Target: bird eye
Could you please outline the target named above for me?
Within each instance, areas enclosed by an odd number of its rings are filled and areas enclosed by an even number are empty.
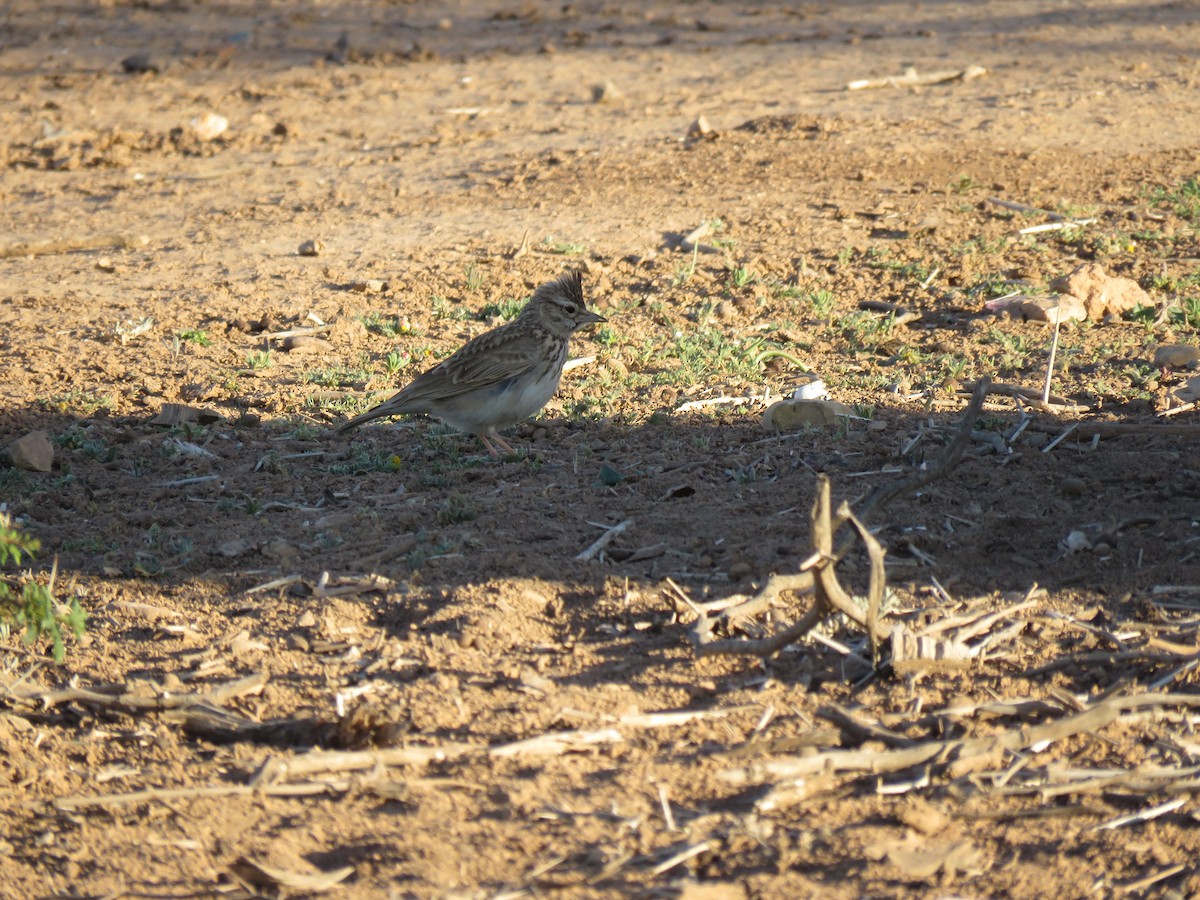
[[[565,311],[571,316],[575,316],[579,310],[576,305],[572,303],[567,303],[564,307]]]

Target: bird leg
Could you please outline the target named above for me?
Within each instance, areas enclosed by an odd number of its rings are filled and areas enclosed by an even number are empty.
[[[481,441],[490,454],[495,457],[500,455],[497,447],[509,454],[515,454],[516,450],[503,438],[493,430],[490,432],[480,432],[476,435]]]

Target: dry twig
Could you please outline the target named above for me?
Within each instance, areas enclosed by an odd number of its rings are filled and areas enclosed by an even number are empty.
[[[6,686],[5,693],[18,702],[40,705],[44,710],[71,702],[133,715],[148,712],[185,709],[193,706],[218,705],[230,699],[260,692],[267,683],[267,674],[260,672],[235,681],[216,686],[210,690],[185,693],[176,693],[156,688],[147,682],[144,686],[150,691],[139,691],[128,684],[96,686],[90,689],[71,687],[59,690],[47,691],[31,687]]]
[[[880,485],[860,506],[856,517],[843,502],[835,521],[830,514],[829,481],[822,475],[818,480],[818,491],[812,514],[813,554],[796,574],[771,576],[755,597],[725,610],[713,618],[699,614],[691,629],[691,636],[697,655],[739,655],[768,656],[803,637],[835,611],[841,612],[868,632],[874,650],[880,638],[878,611],[884,589],[883,550],[865,526],[875,511],[897,496],[914,492],[951,472],[961,461],[990,385],[988,378],[978,382],[955,436],[940,459],[925,470]],[[732,627],[767,610],[779,595],[787,591],[817,594],[814,603],[798,621],[762,640],[718,639],[713,638],[714,626],[720,622]],[[833,549],[833,537],[843,524],[849,524],[866,546],[871,565],[867,610],[864,614],[839,584],[834,568],[855,544],[852,536]]]
[[[0,247],[0,258],[27,257],[104,249],[142,249],[148,244],[148,237],[122,234],[109,234],[83,237],[12,243]]]

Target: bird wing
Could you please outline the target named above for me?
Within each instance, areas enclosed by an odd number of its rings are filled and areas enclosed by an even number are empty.
[[[486,333],[469,342],[442,363],[419,376],[392,399],[398,403],[422,403],[440,400],[487,387],[527,373],[546,355],[545,338],[541,333],[501,331]]]

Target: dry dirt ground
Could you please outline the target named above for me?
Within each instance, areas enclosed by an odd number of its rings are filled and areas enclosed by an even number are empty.
[[[1200,30],[1195,3],[1016,1],[981,3],[245,2],[12,0],[0,10],[0,445],[44,429],[56,452],[51,472],[0,468],[0,502],[43,547],[11,580],[49,579],[90,616],[62,665],[15,633],[0,643],[0,896],[179,897],[318,892],[323,872],[348,896],[1173,896],[1199,892],[1195,717],[1200,478],[1196,413],[1163,416],[1189,372],[1154,364],[1161,344],[1196,344],[1200,315],[1196,125],[1200,111]],[[1015,292],[1037,293],[1085,261],[1141,284],[1150,303],[1125,315],[1063,327],[1053,373],[1057,406],[1037,409],[991,395],[960,465],[872,514],[891,590],[884,627],[925,634],[925,649],[975,648],[969,661],[894,664],[886,641],[874,672],[861,627],[844,620],[773,657],[701,655],[691,639],[701,613],[725,640],[757,638],[800,616],[813,598],[792,593],[735,627],[700,605],[755,593],[772,573],[795,573],[813,551],[809,514],[821,472],[840,503],[937,464],[978,377],[1041,391],[1053,330],[989,313],[984,302]],[[542,281],[577,266],[608,325],[575,341],[576,367],[549,409],[509,435],[521,452],[494,461],[471,439],[424,420],[381,423],[341,437],[327,429],[503,318]],[[809,368],[861,416],[829,428],[770,433],[761,424],[763,392],[789,394]],[[982,78],[848,91],[849,81],[898,75],[985,66]],[[861,592],[867,556],[854,550],[837,570]],[[198,422],[155,420],[171,403],[211,412]],[[190,123],[212,112],[229,128],[205,141]],[[278,333],[324,325],[291,351]],[[680,238],[706,222],[710,232],[692,252]],[[1064,216],[1086,224],[1021,235]],[[687,136],[701,114],[712,133]]]

